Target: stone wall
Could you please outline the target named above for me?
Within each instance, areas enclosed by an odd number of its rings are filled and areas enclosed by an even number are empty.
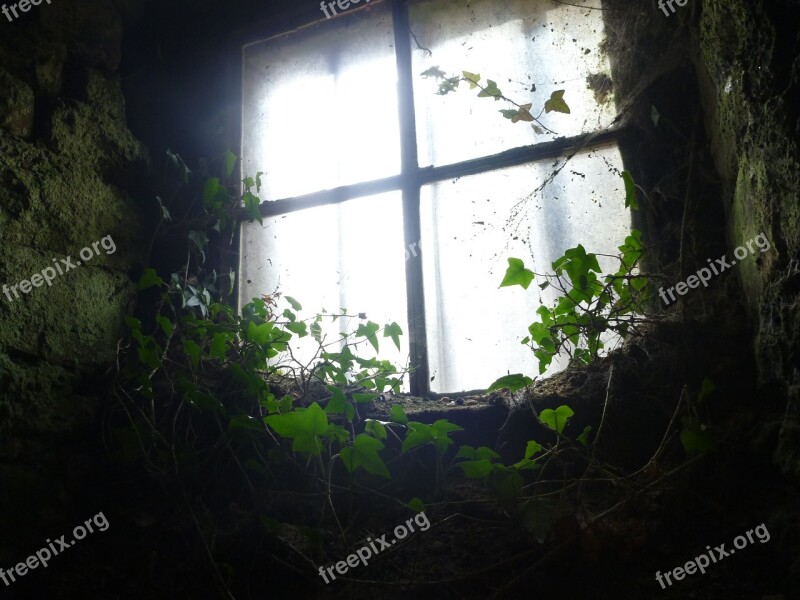
[[[18,298],[0,295],[0,489],[0,516],[3,534],[0,538],[0,563],[18,559],[18,549],[35,545],[88,509],[83,505],[73,515],[72,507],[93,472],[99,406],[114,364],[124,316],[134,298],[136,280],[147,248],[142,231],[149,161],[146,151],[126,127],[125,105],[117,75],[123,27],[137,16],[137,2],[82,1],[43,3],[11,22],[0,18],[0,268],[0,284],[12,286],[51,265],[54,258],[78,257],[79,250],[110,235],[117,250],[109,255],[104,249],[91,261]]]
[[[800,19],[800,6],[791,0],[707,0],[703,3],[697,35],[699,52],[697,60],[707,128],[717,169],[722,177],[727,213],[726,229],[731,249],[763,231],[772,242],[772,249],[754,261],[743,261],[737,268],[742,285],[743,300],[758,330],[752,347],[758,367],[761,398],[753,399],[758,404],[777,398],[788,398],[780,430],[775,459],[783,471],[800,477],[800,262],[800,161],[797,148],[800,131],[800,41],[796,27]]]

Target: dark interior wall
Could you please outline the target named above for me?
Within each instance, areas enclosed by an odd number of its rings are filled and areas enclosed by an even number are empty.
[[[166,3],[141,0],[54,0],[9,23],[0,16],[0,283],[12,284],[111,234],[118,249],[12,302],[0,294],[0,529],[0,566],[17,560],[21,552],[101,509],[92,497],[102,449],[97,427],[122,331],[122,318],[132,305],[137,277],[148,261],[146,231],[154,208],[152,186],[167,147],[180,153],[192,167],[202,157],[214,157],[239,144],[240,44],[259,32],[266,36],[320,17],[318,2],[268,4],[260,1],[178,0]],[[654,269],[677,281],[704,263],[764,231],[774,246],[757,261],[744,264],[701,299],[689,299],[680,313],[687,324],[678,342],[704,358],[696,365],[698,373],[707,368],[731,387],[756,368],[751,396],[727,410],[729,419],[749,422],[740,432],[754,452],[770,457],[788,476],[800,477],[800,219],[797,142],[800,131],[798,16],[797,3],[786,0],[704,0],[667,19],[649,2],[616,2],[620,18],[607,17],[619,97],[637,101],[621,108],[637,136],[623,148],[627,163],[650,197],[646,224],[653,247]],[[658,126],[652,122],[651,106],[662,116]]]
[[[798,163],[800,56],[800,4],[787,0],[704,0],[666,17],[651,3],[646,36],[635,33],[643,26],[628,3],[608,2],[607,25],[618,95],[625,103],[620,108],[636,134],[622,146],[624,159],[648,194],[645,213],[652,271],[666,276],[670,286],[721,255],[732,256],[735,248],[763,233],[771,243],[771,248],[737,264],[700,294],[687,296],[653,332],[655,339],[674,328],[680,332],[674,340],[679,354],[688,357],[687,368],[674,375],[684,381],[696,367],[723,388],[724,405],[713,407],[716,422],[723,421],[721,432],[742,444],[741,464],[750,463],[749,474],[737,482],[734,474],[727,485],[770,489],[770,493],[744,502],[743,511],[764,516],[778,532],[797,530],[795,487],[800,470],[800,260],[800,172]],[[781,587],[793,598],[800,586],[800,564],[793,536],[784,534],[778,542],[779,561],[789,574]],[[784,477],[755,483],[754,472],[765,473],[777,469]],[[712,488],[703,488],[711,498],[718,493]],[[654,107],[660,118],[654,123]]]
[[[0,483],[1,561],[3,565],[81,517],[98,502],[93,496],[103,452],[98,434],[113,375],[118,345],[124,335],[123,316],[133,310],[137,279],[149,263],[150,234],[157,210],[153,194],[166,148],[182,153],[194,166],[200,156],[211,157],[227,148],[238,150],[239,68],[240,43],[255,22],[261,31],[279,30],[318,17],[313,8],[288,3],[193,1],[158,3],[141,0],[60,0],[33,7],[12,22],[0,16],[0,247],[0,283],[12,286],[51,265],[54,258],[77,257],[79,250],[110,235],[117,248],[111,255],[103,251],[90,262],[19,298],[0,296]]]
[[[135,298],[135,278],[144,260],[142,200],[149,169],[148,152],[126,127],[125,103],[117,77],[123,28],[136,20],[136,2],[83,1],[43,3],[11,22],[0,18],[0,90],[0,283],[13,285],[52,265],[53,259],[71,256],[76,262],[80,250],[110,235],[117,250],[109,254],[103,250],[90,262],[57,277],[50,286],[35,288],[18,298],[0,297],[0,474],[1,562],[8,563],[22,549],[50,536],[54,526],[74,519],[75,506],[87,511],[83,490],[92,473],[101,389],[115,359],[124,316]]]
[[[774,246],[757,261],[745,261],[736,267],[741,286],[733,300],[743,303],[757,332],[750,349],[757,360],[760,389],[753,403],[771,403],[780,398],[779,441],[773,458],[785,472],[800,477],[800,271],[800,173],[798,161],[798,142],[800,138],[800,39],[796,26],[800,19],[800,3],[791,0],[735,1],[706,0],[695,33],[699,82],[706,116],[705,123],[717,169],[722,181],[726,215],[725,229],[730,249],[764,232]]]
[[[734,249],[764,232],[773,247],[739,264],[699,296],[688,296],[678,309],[679,322],[714,328],[719,336],[731,336],[731,351],[750,358],[754,369],[749,403],[774,412],[772,418],[759,422],[773,443],[774,460],[787,474],[800,475],[798,424],[800,379],[800,304],[797,299],[800,288],[800,207],[798,166],[800,42],[797,31],[800,4],[789,1],[715,1],[691,4],[666,17],[654,5],[638,10],[628,3],[608,0],[605,18],[616,93],[623,122],[635,133],[621,145],[625,163],[648,194],[642,224],[648,234],[651,272],[665,274],[670,285],[691,275],[710,258],[733,254]]]
[[[189,164],[196,164],[198,159],[219,156],[228,148],[238,153],[240,142],[241,88],[241,44],[288,30],[320,18],[319,5],[312,2],[275,3],[240,0],[231,2],[178,0],[167,4],[152,5],[140,22],[128,32],[124,40],[123,89],[130,106],[128,114],[131,128],[151,149],[158,161],[168,147],[181,154]]]
[[[724,389],[725,406],[716,414],[726,422],[722,430],[742,443],[747,457],[758,461],[760,471],[776,468],[787,477],[774,493],[753,503],[752,512],[770,515],[775,527],[785,531],[797,526],[792,490],[800,473],[800,256],[800,171],[798,167],[800,56],[800,3],[788,0],[709,0],[690,4],[667,18],[651,3],[645,25],[631,5],[610,0],[606,21],[620,109],[635,133],[622,147],[625,162],[649,195],[645,212],[652,272],[666,274],[671,286],[722,254],[731,257],[735,248],[763,233],[772,242],[770,250],[737,263],[725,277],[721,277],[701,294],[687,297],[654,334],[656,338],[668,327],[684,328],[677,348]],[[800,590],[800,562],[788,557],[785,562],[794,563],[783,589]],[[797,556],[797,547],[789,536],[782,536],[781,556]],[[641,27],[647,27],[647,35],[636,34]],[[659,115],[658,125],[653,120],[653,108]]]
[[[667,268],[671,278],[659,283],[669,285],[695,271],[688,259],[694,257],[719,256],[726,248],[725,234],[721,224],[724,220],[721,185],[712,160],[703,128],[704,111],[696,84],[697,74],[692,58],[692,24],[696,17],[690,8],[667,17],[655,7],[634,6],[618,0],[607,0],[604,20],[607,34],[607,49],[612,67],[612,76],[620,121],[631,133],[621,142],[621,151],[625,165],[646,194],[641,213],[634,213],[635,225],[645,231],[648,242],[649,271],[664,275]],[[647,27],[647,35],[640,35],[643,27]]]
[[[170,147],[192,159],[238,147],[238,42],[232,32],[260,20],[268,30],[272,13],[292,13],[292,4],[197,2],[149,3],[145,0],[62,0],[32,8],[12,22],[0,17],[0,238],[0,283],[15,284],[51,265],[53,258],[76,257],[81,249],[110,235],[117,251],[96,257],[91,262],[20,298],[0,296],[0,485],[4,491],[0,503],[2,521],[19,525],[5,531],[0,542],[0,562],[40,539],[57,524],[75,521],[71,513],[79,505],[97,453],[96,430],[123,329],[123,316],[132,310],[136,281],[146,263],[154,206],[153,183],[165,149]],[[283,23],[293,24],[292,17],[281,17]]]
[[[214,170],[228,149],[240,155],[241,133],[242,45],[307,24],[321,17],[319,6],[312,3],[267,3],[250,0],[237,0],[232,2],[176,0],[168,3],[150,3],[142,18],[124,35],[121,83],[128,106],[127,117],[132,131],[151,150],[156,185],[164,170],[167,160],[167,151],[175,152],[201,176],[220,174]],[[186,232],[160,238],[153,250],[153,265],[161,272],[177,272],[185,259]],[[210,254],[215,257],[213,266],[220,274],[238,269],[238,243],[228,244],[211,237]]]

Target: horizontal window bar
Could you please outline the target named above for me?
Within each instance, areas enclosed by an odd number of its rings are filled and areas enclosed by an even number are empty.
[[[400,189],[405,185],[420,186],[438,181],[455,178],[557,157],[567,152],[620,139],[626,135],[626,129],[613,129],[601,132],[567,138],[563,138],[539,144],[512,149],[498,154],[444,166],[419,168],[417,172],[406,177],[399,175],[372,181],[349,185],[296,197],[262,202],[259,209],[263,217],[275,216],[309,208],[340,203],[348,200]],[[239,215],[245,219],[248,213],[242,208]]]

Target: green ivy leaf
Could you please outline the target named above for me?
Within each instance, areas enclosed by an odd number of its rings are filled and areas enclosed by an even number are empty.
[[[533,272],[525,268],[522,260],[515,258],[508,258],[509,266],[503,279],[499,287],[508,287],[514,285],[519,285],[523,287],[523,289],[527,289],[534,278]]]
[[[433,77],[437,79],[444,78],[446,77],[446,73],[437,66],[433,66],[428,69],[422,72],[421,75],[424,78]]]
[[[553,358],[553,354],[546,352],[542,350],[535,350],[534,353],[539,362],[539,375],[544,374],[547,369],[550,365]]]
[[[256,325],[253,321],[248,321],[247,339],[263,347],[267,345],[271,342],[271,336],[274,326],[271,322],[265,322],[260,325]]]
[[[531,335],[532,341],[537,345],[542,345],[543,340],[551,338],[551,332],[549,328],[542,323],[534,322],[529,326],[528,330]]]
[[[192,171],[188,167],[180,156],[168,149],[167,151],[167,155],[170,161],[173,165],[179,172],[181,174],[181,178],[184,184],[189,184],[189,175]]]
[[[270,415],[263,419],[279,436],[293,440],[293,450],[306,453],[318,455],[322,449],[319,438],[327,433],[329,429],[329,425],[327,416],[318,403],[314,402],[311,406],[304,410],[299,408],[293,411],[282,414]]]
[[[543,424],[561,434],[567,422],[574,414],[574,411],[569,407],[565,405],[561,405],[556,410],[548,409],[541,411],[540,418]]]
[[[185,339],[183,345],[183,350],[186,355],[190,357],[192,364],[195,369],[198,367],[201,354],[201,349],[198,344],[193,341],[189,339]]]
[[[453,440],[449,437],[449,433],[456,431],[462,431],[463,428],[444,419],[439,419],[430,426],[434,436],[433,442],[437,450],[440,455],[444,454],[448,446],[452,444]]]
[[[207,247],[209,240],[208,236],[204,232],[195,230],[191,230],[188,234],[188,238],[194,245],[196,249],[201,256],[204,263],[205,261],[205,251]]]
[[[521,517],[523,525],[536,539],[541,545],[547,540],[552,524],[553,517],[555,510],[555,506],[553,502],[549,500],[534,498],[526,502],[522,508]]]
[[[241,430],[244,431],[252,431],[263,432],[263,424],[251,416],[246,414],[240,414],[230,419],[228,426],[229,431]]]
[[[236,155],[231,151],[227,149],[226,156],[226,162],[225,173],[226,177],[230,177],[232,174],[236,163],[238,159]]]
[[[260,523],[271,533],[277,535],[282,531],[283,524],[274,518],[268,517],[262,515],[259,519]]]
[[[464,429],[457,424],[452,423],[445,419],[439,419],[432,424],[431,427],[433,431],[436,436],[443,436],[455,431],[460,431]]]
[[[161,316],[158,319],[159,324],[163,332],[168,336],[172,335],[173,329],[173,325],[171,321],[167,317]]]
[[[463,470],[466,477],[472,479],[479,479],[484,477],[491,473],[493,469],[492,463],[488,460],[479,460],[475,461],[464,461],[457,464]]]
[[[195,390],[190,390],[186,395],[187,402],[192,406],[201,410],[207,410],[217,412],[224,416],[226,412],[221,402],[216,398],[206,393]]]
[[[396,404],[392,406],[390,413],[390,418],[392,422],[398,423],[406,425],[409,423],[408,419],[402,407],[402,406]]]
[[[387,434],[386,429],[383,423],[379,421],[372,419],[367,419],[365,423],[365,431],[373,435],[376,439],[383,440],[387,440]]]
[[[478,95],[478,97],[493,97],[497,100],[499,100],[502,94],[495,81],[491,80],[487,80],[487,85],[481,91]]]
[[[170,212],[166,206],[163,203],[162,199],[157,195],[156,200],[158,201],[159,205],[161,211],[162,219],[166,221],[171,221],[172,219]]]
[[[555,342],[552,337],[548,337],[541,340],[540,349],[546,352],[551,355],[554,355],[556,352]]]
[[[286,329],[297,335],[300,338],[304,337],[308,335],[306,322],[290,322],[285,325]]]
[[[384,448],[384,444],[375,438],[365,434],[359,434],[354,441],[353,446],[342,448],[340,453],[340,457],[346,468],[351,472],[360,467],[370,473],[389,479],[391,476],[384,462],[379,455],[378,451]]]
[[[365,337],[375,349],[377,353],[379,349],[378,339],[376,334],[380,328],[379,325],[369,320],[366,324],[360,324],[356,332],[356,336]]]
[[[687,429],[682,431],[680,436],[681,442],[687,454],[691,455],[707,453],[713,451],[716,447],[715,441],[709,432],[691,429]]]
[[[709,431],[695,418],[688,417],[684,417],[683,422],[684,428],[680,436],[681,442],[687,455],[705,454],[716,450],[717,446],[716,441]]]
[[[140,279],[136,290],[140,292],[152,287],[162,285],[163,281],[157,274],[153,268],[147,268]]]
[[[218,333],[213,336],[210,351],[210,357],[222,360],[225,360],[227,346],[228,334]]]
[[[425,508],[424,502],[418,497],[414,497],[412,500],[407,503],[407,506],[417,514],[423,512]]]
[[[218,209],[222,207],[223,188],[221,188],[219,179],[215,177],[207,178],[204,185],[203,195],[204,205],[209,208]]]
[[[380,394],[374,393],[353,393],[353,401],[357,403],[365,403],[370,402],[378,398]]]
[[[293,310],[298,311],[298,312],[302,310],[302,305],[296,300],[293,297],[289,296],[285,296],[285,298],[289,303],[291,306]]]
[[[656,107],[653,105],[651,105],[651,111],[650,113],[651,119],[655,127],[659,127],[658,126],[660,119],[660,114]]]
[[[336,387],[331,385],[326,388],[331,392],[332,396],[325,408],[325,414],[344,414],[346,405],[346,397],[343,391]]]
[[[628,171],[622,171],[621,175],[624,181],[626,194],[625,205],[626,208],[632,208],[632,210],[639,210],[639,206],[636,197],[636,189],[634,181],[631,175]]]
[[[533,440],[529,440],[527,444],[524,457],[526,460],[530,460],[534,456],[542,451],[542,446],[537,442]]]
[[[144,347],[137,348],[137,355],[140,362],[153,369],[159,368],[161,363],[159,354],[155,350]]]
[[[518,110],[514,111],[510,118],[511,118],[512,123],[516,123],[520,121],[527,122],[532,122],[534,119],[530,112],[530,109],[533,105],[529,103],[520,106]]]
[[[247,191],[242,195],[242,200],[249,217],[250,221],[258,220],[259,224],[263,225],[263,219],[260,212],[260,198],[249,191]]]
[[[585,446],[588,445],[588,436],[592,429],[592,426],[587,425],[577,439],[581,444]]]
[[[524,388],[530,385],[533,381],[530,377],[519,374],[512,374],[500,378],[493,383],[491,385],[487,391],[490,392],[500,389],[506,388],[513,392]]]
[[[457,77],[453,77],[445,79],[440,83],[437,92],[438,95],[446,95],[451,92],[456,90],[458,87],[460,82],[460,78],[456,76]]]
[[[412,449],[428,443],[433,443],[435,439],[435,434],[431,426],[423,423],[415,422],[408,422],[408,430],[400,451],[404,453]]]
[[[461,458],[469,460],[474,460],[476,451],[474,448],[468,445],[462,445],[459,449],[454,458],[457,459]]]
[[[236,278],[236,273],[232,268],[229,272],[229,282],[228,295],[232,294],[234,289]]]
[[[644,252],[644,247],[641,241],[641,231],[634,229],[625,239],[625,243],[617,248],[622,252],[620,268],[616,274],[622,276],[627,274],[636,264]]]
[[[565,90],[556,90],[551,95],[550,99],[545,102],[545,110],[547,114],[553,111],[568,114],[571,112],[569,107],[563,98]]]
[[[567,250],[564,255],[552,263],[553,270],[559,275],[566,271],[572,284],[575,293],[571,295],[578,301],[589,300],[595,292],[594,284],[597,280],[597,275],[601,270],[595,254],[586,252],[583,246],[579,244],[578,246]]]
[[[701,402],[707,399],[710,394],[715,391],[716,387],[712,380],[706,377],[703,381],[701,386],[701,390],[698,396],[698,401]]]
[[[496,460],[501,458],[500,455],[490,448],[486,447],[479,447],[476,451],[474,456],[476,460]]]
[[[401,349],[400,345],[399,336],[403,334],[402,328],[395,322],[392,322],[384,327],[384,337],[390,337],[399,351]]]
[[[539,307],[536,312],[540,317],[544,325],[548,326],[552,326],[554,320],[554,316],[553,312],[547,307],[543,305]]]
[[[467,71],[462,71],[463,76],[469,83],[470,89],[474,89],[477,85],[481,78],[480,74],[474,74]]]
[[[489,480],[496,491],[499,499],[508,503],[516,502],[522,492],[524,481],[522,477],[518,473],[500,469],[502,465],[494,464],[495,471],[490,475]]]

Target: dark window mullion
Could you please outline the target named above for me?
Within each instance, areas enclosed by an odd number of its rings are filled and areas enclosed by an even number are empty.
[[[418,163],[412,69],[412,61],[407,0],[392,0],[393,21],[398,82],[398,100],[401,146],[401,172],[405,242],[407,247],[421,239],[420,206],[420,188],[418,182]],[[426,396],[429,390],[429,373],[425,321],[422,263],[421,259],[406,261],[406,280],[408,299],[408,332],[412,372],[410,376],[410,394],[417,396]]]
[[[375,195],[416,185],[420,186],[439,181],[458,178],[558,157],[568,153],[573,153],[589,147],[602,145],[614,141],[623,141],[628,134],[628,129],[613,129],[567,138],[561,138],[551,141],[523,147],[514,148],[497,154],[446,165],[416,169],[415,174],[397,175],[376,180],[341,186],[330,190],[324,190],[290,198],[263,201],[260,205],[260,214],[264,217],[276,216],[315,207],[341,203],[357,198]],[[241,208],[239,216],[244,220],[248,217],[247,211]]]
[[[527,146],[513,148],[493,155],[479,157],[456,163],[433,167],[426,167],[418,171],[418,183],[424,185],[440,181],[485,173],[500,169],[504,169],[574,154],[584,149],[618,141],[628,136],[628,130],[623,128],[613,128],[567,138],[562,138]]]
[[[259,211],[262,217],[278,216],[301,210],[323,206],[345,203],[350,200],[381,194],[402,189],[403,182],[399,174],[382,179],[345,185],[332,189],[319,191],[289,198],[262,201],[259,206]],[[247,218],[247,211],[242,207],[240,214],[242,218]]]

